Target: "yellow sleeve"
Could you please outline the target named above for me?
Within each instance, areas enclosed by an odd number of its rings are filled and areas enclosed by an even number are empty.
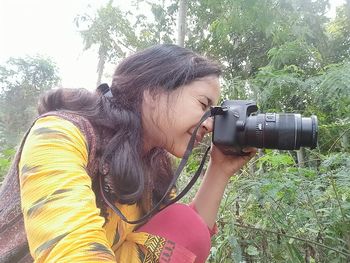
[[[91,187],[91,179],[86,171],[88,159],[87,145],[84,137],[78,128],[69,121],[53,116],[49,116],[37,120],[30,132],[24,145],[19,166],[19,170],[22,210],[31,256],[38,262],[115,262],[115,257],[103,227],[104,219],[99,214],[100,210],[96,206],[94,193]]]

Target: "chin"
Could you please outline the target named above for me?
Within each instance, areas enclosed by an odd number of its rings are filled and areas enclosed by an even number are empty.
[[[184,156],[187,146],[186,144],[186,147],[182,148],[172,149],[172,151],[169,151],[169,153],[178,158],[182,158]]]
[[[171,152],[169,153],[178,158],[182,158],[184,156],[184,152],[180,153],[176,152]]]

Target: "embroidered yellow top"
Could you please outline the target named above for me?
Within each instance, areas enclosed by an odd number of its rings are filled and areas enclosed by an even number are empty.
[[[24,145],[19,166],[21,202],[28,242],[31,254],[35,262],[158,262],[159,256],[159,246],[165,245],[165,239],[142,232],[133,232],[135,226],[125,223],[114,213],[110,209],[108,223],[104,225],[105,221],[96,205],[91,179],[86,170],[88,159],[87,143],[81,131],[72,123],[56,116],[48,116],[37,120],[30,132]],[[124,205],[116,204],[126,217],[130,220],[135,220],[139,218],[141,211],[137,205]],[[154,246],[155,238],[158,245]]]

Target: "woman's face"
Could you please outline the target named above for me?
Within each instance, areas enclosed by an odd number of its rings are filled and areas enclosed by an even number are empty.
[[[170,93],[163,93],[152,96],[149,92],[145,91],[142,106],[142,120],[144,135],[144,150],[147,151],[155,147],[162,147],[170,153],[178,157],[182,157],[186,149],[191,136],[196,126],[205,112],[213,105],[217,104],[220,94],[220,88],[218,76],[207,76],[194,81],[188,84],[178,88]],[[198,131],[196,137],[196,144],[200,143],[205,134],[212,131],[213,126],[213,122],[212,118],[208,118],[201,126]]]

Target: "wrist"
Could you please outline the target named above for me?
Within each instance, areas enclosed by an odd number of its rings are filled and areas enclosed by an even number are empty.
[[[239,170],[234,169],[230,166],[229,166],[215,162],[212,162],[210,159],[208,166],[208,170],[210,170],[214,172],[212,173],[218,174],[222,177],[229,179]]]
[[[223,168],[218,165],[216,165],[211,162],[209,162],[206,174],[207,177],[212,177],[216,182],[219,181],[223,183],[227,184],[234,173],[225,171]]]

